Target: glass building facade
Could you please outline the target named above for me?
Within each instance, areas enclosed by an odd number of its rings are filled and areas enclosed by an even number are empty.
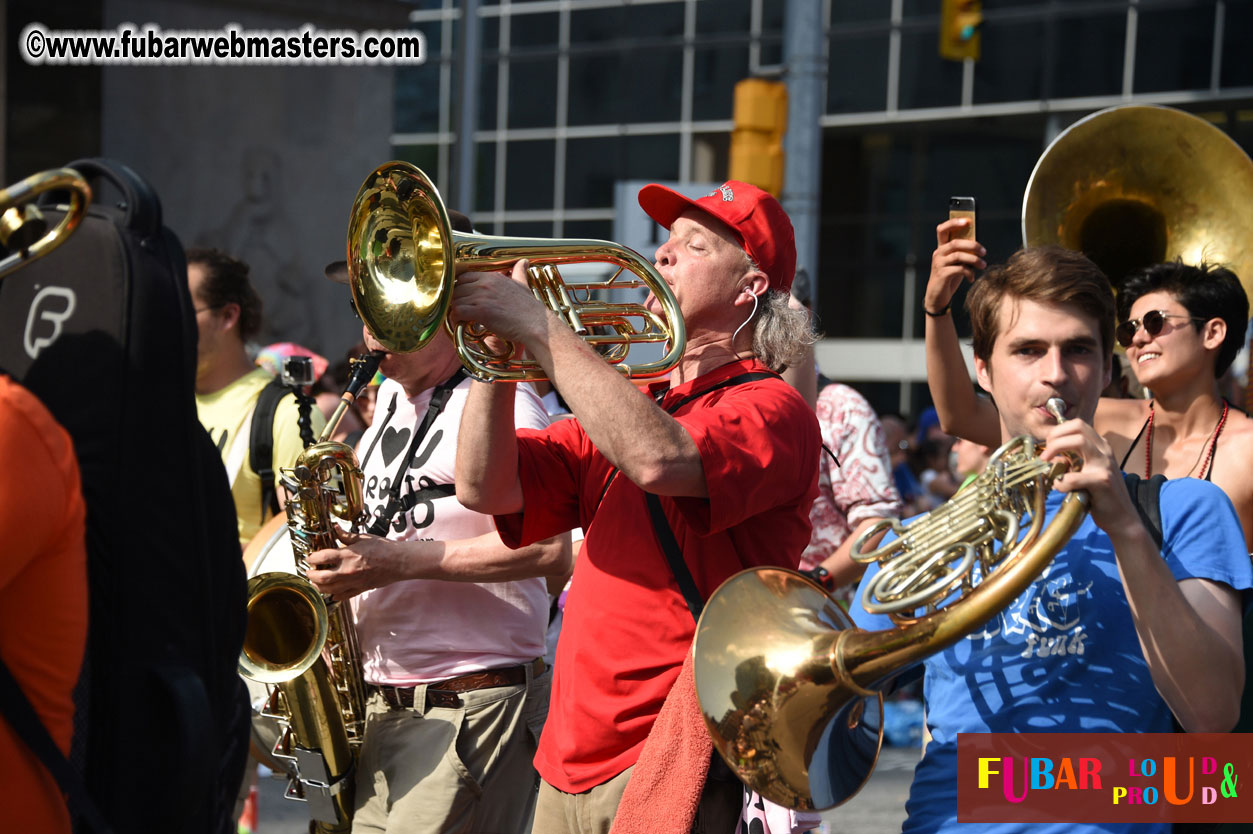
[[[1253,63],[1247,43],[1253,32],[1253,0],[984,0],[980,60],[954,63],[939,56],[940,0],[812,0],[821,3],[828,48],[820,183],[818,313],[827,338],[818,352],[823,371],[856,384],[880,410],[911,412],[926,404],[920,363],[923,317],[918,313],[935,235],[951,194],[974,194],[979,200],[979,234],[992,262],[1006,258],[1021,243],[1020,214],[1024,189],[1037,158],[1057,132],[1094,110],[1125,103],[1165,104],[1197,113],[1228,133],[1247,151],[1253,150]],[[455,180],[460,101],[475,103],[473,217],[488,234],[612,238],[614,183],[624,180],[717,181],[726,178],[734,83],[743,78],[780,73],[784,59],[784,2],[777,0],[523,0],[478,6],[478,82],[475,96],[459,90],[463,49],[460,0],[419,0],[409,17],[427,36],[430,57],[425,66],[397,69],[393,150],[431,173],[448,193]],[[884,353],[882,362],[839,361],[886,339],[914,350]]]

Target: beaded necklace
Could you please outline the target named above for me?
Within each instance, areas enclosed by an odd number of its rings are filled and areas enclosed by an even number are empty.
[[[1204,478],[1207,468],[1211,466],[1217,440],[1225,424],[1230,407],[1224,397],[1222,411],[1208,446],[1208,450],[1204,450],[1205,458],[1197,477]],[[1150,412],[1146,429],[1145,480],[1152,476],[1151,460],[1151,455],[1155,413],[1154,402],[1150,400]]]

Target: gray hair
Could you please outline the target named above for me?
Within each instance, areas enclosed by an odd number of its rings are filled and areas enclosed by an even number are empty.
[[[789,293],[775,290],[764,292],[754,322],[753,351],[762,363],[778,373],[800,359],[806,349],[818,341],[818,335],[813,325],[811,313],[805,309],[793,309],[789,304]]]

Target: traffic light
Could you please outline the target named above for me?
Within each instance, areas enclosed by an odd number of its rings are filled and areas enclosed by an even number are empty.
[[[980,56],[980,39],[979,28],[983,20],[980,0],[942,0],[942,8],[939,39],[939,53],[942,58],[957,61],[968,59],[978,60]]]
[[[782,192],[784,173],[784,155],[782,140],[787,120],[787,88],[782,82],[759,79],[744,79],[735,85],[733,117],[734,127],[731,139],[729,179],[742,181],[759,187],[778,198]]]

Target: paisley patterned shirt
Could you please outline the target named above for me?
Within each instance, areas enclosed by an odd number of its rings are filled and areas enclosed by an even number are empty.
[[[816,407],[823,442],[839,459],[839,467],[825,452],[820,456],[819,493],[811,508],[810,517],[813,528],[811,539],[801,558],[801,569],[812,569],[831,555],[857,526],[869,518],[898,518],[902,510],[901,499],[893,482],[884,433],[880,421],[869,403],[853,388],[839,383],[833,383],[823,388],[818,397]],[[850,600],[856,587],[854,583],[835,591],[834,597],[845,602]]]

